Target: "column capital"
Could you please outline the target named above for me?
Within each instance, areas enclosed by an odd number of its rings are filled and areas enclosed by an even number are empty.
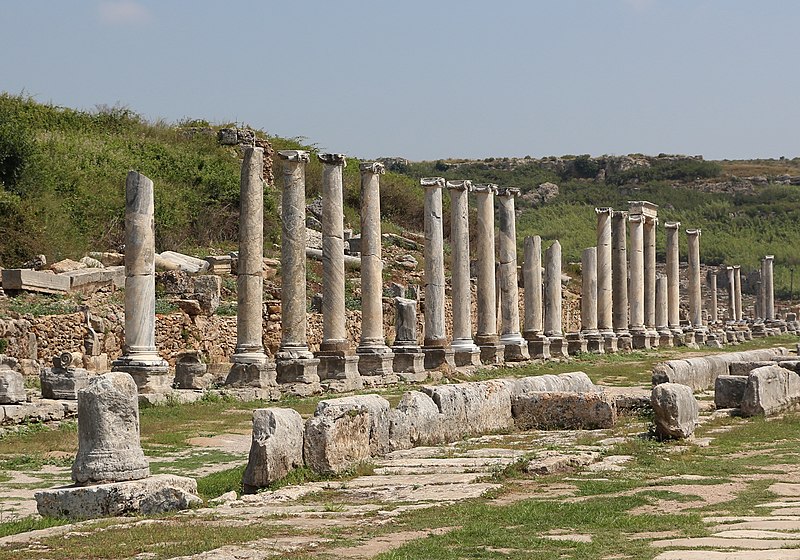
[[[612,211],[610,216],[619,218],[626,219],[628,218],[629,212],[625,211],[621,211],[617,210],[618,211]]]
[[[648,217],[656,217],[657,215],[658,206],[648,201],[628,201],[630,208],[630,214],[642,214]]]
[[[293,161],[306,163],[310,161],[310,157],[308,152],[303,150],[282,150],[278,152],[278,156],[282,159],[288,161]]]
[[[700,227],[695,229],[686,229],[686,234],[689,236],[698,236],[698,238],[701,234],[701,230]]]
[[[520,195],[520,189],[515,187],[499,187],[497,191],[497,195],[501,197],[514,197]]]
[[[455,180],[453,181],[447,181],[446,186],[449,190],[453,190],[471,192],[473,188],[471,180]]]
[[[347,163],[346,159],[345,154],[337,153],[320,153],[316,155],[321,163],[325,164],[334,165],[339,165],[346,168]]]
[[[420,185],[425,188],[441,188],[445,186],[445,179],[441,177],[424,177],[420,179]]]
[[[716,277],[718,273],[715,271],[711,271],[709,272],[712,277]]]
[[[607,214],[610,216],[613,212],[613,208],[609,207],[596,207],[595,210],[596,214]]]
[[[775,255],[767,255],[764,257],[764,261],[773,261],[775,257],[773,256]]]
[[[360,174],[385,174],[385,167],[383,163],[377,162],[363,162],[359,164]]]
[[[740,270],[741,266],[739,265],[734,265],[731,267],[734,271],[736,270]]]
[[[644,224],[645,220],[645,216],[641,214],[630,214],[628,217],[629,222],[632,223],[639,223]]]
[[[498,188],[496,184],[473,184],[473,192],[484,194],[492,194],[497,193]]]
[[[678,230],[680,227],[681,223],[679,222],[665,222],[663,226],[667,229],[673,229]]]

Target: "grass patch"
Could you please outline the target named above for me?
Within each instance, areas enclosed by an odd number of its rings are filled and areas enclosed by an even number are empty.
[[[0,522],[0,538],[16,534],[63,525],[71,522],[67,519],[53,518],[37,518],[32,516],[17,520],[4,522]]]
[[[242,477],[245,471],[246,465],[240,466],[228,469],[197,478],[198,493],[205,501],[214,498],[231,491],[236,491],[237,495],[242,495]]]

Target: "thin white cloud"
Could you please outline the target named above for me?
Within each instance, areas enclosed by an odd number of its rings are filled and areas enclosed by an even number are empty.
[[[106,24],[115,25],[141,24],[150,21],[152,17],[150,11],[141,4],[133,0],[107,0],[99,3],[98,8],[100,21]]]

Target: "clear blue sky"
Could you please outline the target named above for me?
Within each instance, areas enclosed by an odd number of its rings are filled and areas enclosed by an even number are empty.
[[[63,0],[0,0],[0,90],[26,93],[43,102],[84,109],[121,103],[152,119],[202,118],[216,122],[241,121],[281,136],[304,136],[322,148],[359,157],[401,156],[413,159],[573,154],[670,153],[704,154],[707,158],[792,157],[800,155],[800,74],[798,70],[800,1],[690,0],[349,1]]]

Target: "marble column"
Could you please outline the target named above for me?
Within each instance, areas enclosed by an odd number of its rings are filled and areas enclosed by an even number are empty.
[[[651,337],[651,341],[659,341],[655,331],[656,285],[656,231],[658,222],[658,218],[645,215],[644,232],[644,321],[645,327]]]
[[[717,272],[710,272],[710,320],[713,324],[718,322],[718,297],[717,276]]]
[[[598,328],[597,281],[597,247],[586,248],[582,253],[581,264],[582,283],[581,290],[581,333],[587,342],[587,351],[594,353],[604,353],[604,343],[603,338]]]
[[[613,326],[612,269],[612,230],[611,226],[613,209],[609,208],[596,208],[597,220],[597,306],[598,328],[604,339],[604,347],[606,353],[617,352],[617,341]]]
[[[741,267],[738,265],[734,265],[734,282],[736,302],[736,321],[740,323],[743,319],[742,297],[741,278]]]
[[[680,222],[666,222],[664,225],[666,233],[666,272],[668,284],[667,300],[668,310],[668,325],[675,338],[675,344],[684,344],[683,332],[680,323],[680,259],[679,249],[680,229]]]
[[[403,382],[422,382],[426,380],[427,376],[424,365],[424,355],[418,343],[417,336],[417,300],[395,297],[395,338],[392,348],[394,354],[393,367],[394,372]]]
[[[763,320],[764,316],[763,293],[763,285],[760,279],[756,283],[756,296],[754,308],[756,320],[760,319]],[[761,273],[759,271],[759,276]]]
[[[768,255],[764,257],[765,269],[766,275],[762,282],[765,295],[764,300],[765,300],[764,315],[765,320],[770,321],[774,321],[776,318],[775,312],[774,289],[774,255]]]
[[[456,366],[480,366],[480,350],[474,342],[472,336],[470,266],[469,225],[468,196],[472,189],[471,181],[448,181],[446,185],[450,193],[451,203],[451,231],[450,240],[452,252],[452,322],[453,326],[452,347]]]
[[[757,316],[762,319],[765,319],[766,313],[766,296],[765,283],[764,281],[767,275],[766,270],[766,258],[761,259],[759,274],[759,288],[757,292],[757,298],[759,306],[759,312]]]
[[[560,358],[568,356],[562,325],[562,297],[561,274],[561,261],[562,253],[560,243],[556,240],[545,252],[545,282],[544,287],[545,301],[544,324],[544,335],[549,338],[551,356]]]
[[[477,211],[476,251],[477,263],[477,331],[474,339],[481,351],[481,361],[485,364],[498,364],[503,362],[504,348],[499,342],[497,331],[496,285],[495,274],[494,195],[497,191],[497,186],[493,184],[479,184],[474,186]]]
[[[237,343],[235,352],[231,358],[233,364],[226,380],[226,385],[264,388],[277,385],[275,364],[268,361],[263,346],[263,211],[264,204],[263,147],[247,147],[244,152],[240,178],[239,252],[237,268]]]
[[[530,359],[527,342],[523,339],[520,330],[519,301],[517,259],[515,196],[519,195],[519,189],[506,187],[498,190],[497,198],[498,204],[499,229],[498,260],[499,289],[501,302],[501,323],[500,342],[505,346],[504,353],[504,361],[524,361]]]
[[[125,292],[124,296],[125,319],[123,355],[112,363],[112,370],[128,372],[133,378],[140,393],[156,393],[170,391],[173,379],[166,361],[159,356],[155,343],[155,242],[154,219],[154,184],[149,178],[135,171],[130,171],[127,176],[125,190],[126,199],[125,218]]]
[[[701,230],[699,229],[687,229],[688,274],[689,320],[692,328],[695,334],[695,342],[701,344],[705,342],[705,337],[706,331],[702,319],[702,299],[700,259],[700,242]]]
[[[658,276],[656,279],[656,286],[655,323],[659,338],[659,346],[668,347],[673,347],[673,335],[668,323],[668,280],[666,276]]]
[[[626,238],[626,231],[628,212],[615,210],[612,214],[612,280],[613,294],[612,298],[613,310],[613,327],[618,339],[619,350],[630,350],[632,346],[632,341],[629,330],[628,303],[628,272]]]
[[[365,386],[372,387],[396,383],[398,379],[393,370],[393,353],[386,344],[383,327],[383,266],[381,253],[380,176],[386,172],[383,164],[376,162],[366,162],[360,164],[361,184],[361,253],[362,329],[360,342],[355,352],[359,356],[358,368]]]
[[[550,359],[549,346],[549,339],[543,335],[543,289],[541,251],[541,236],[529,236],[524,239],[524,263],[522,268],[524,287],[524,308],[525,312],[523,336],[528,342],[529,355],[533,358],[542,359]]]
[[[735,322],[737,317],[736,302],[735,275],[735,271],[733,266],[726,267],[728,282],[728,320],[731,322]]]
[[[644,250],[644,225],[645,217],[640,214],[629,216],[630,236],[630,246],[629,261],[630,271],[629,294],[630,316],[629,327],[632,337],[633,347],[637,349],[649,349],[650,342],[646,335],[644,319],[645,319]]]
[[[319,359],[318,373],[323,388],[329,391],[346,392],[363,389],[363,382],[358,371],[358,357],[353,355],[346,328],[344,242],[343,181],[343,171],[346,166],[346,159],[343,154],[331,153],[322,153],[317,156],[322,165],[322,252],[323,272],[322,293],[323,337],[315,357]]]
[[[319,362],[308,348],[306,327],[307,323],[306,281],[305,168],[310,159],[307,151],[298,150],[278,151],[278,156],[282,162],[283,184],[281,216],[282,225],[281,248],[281,314],[282,338],[276,357],[277,381],[285,392],[302,396],[322,392],[317,371]]]

